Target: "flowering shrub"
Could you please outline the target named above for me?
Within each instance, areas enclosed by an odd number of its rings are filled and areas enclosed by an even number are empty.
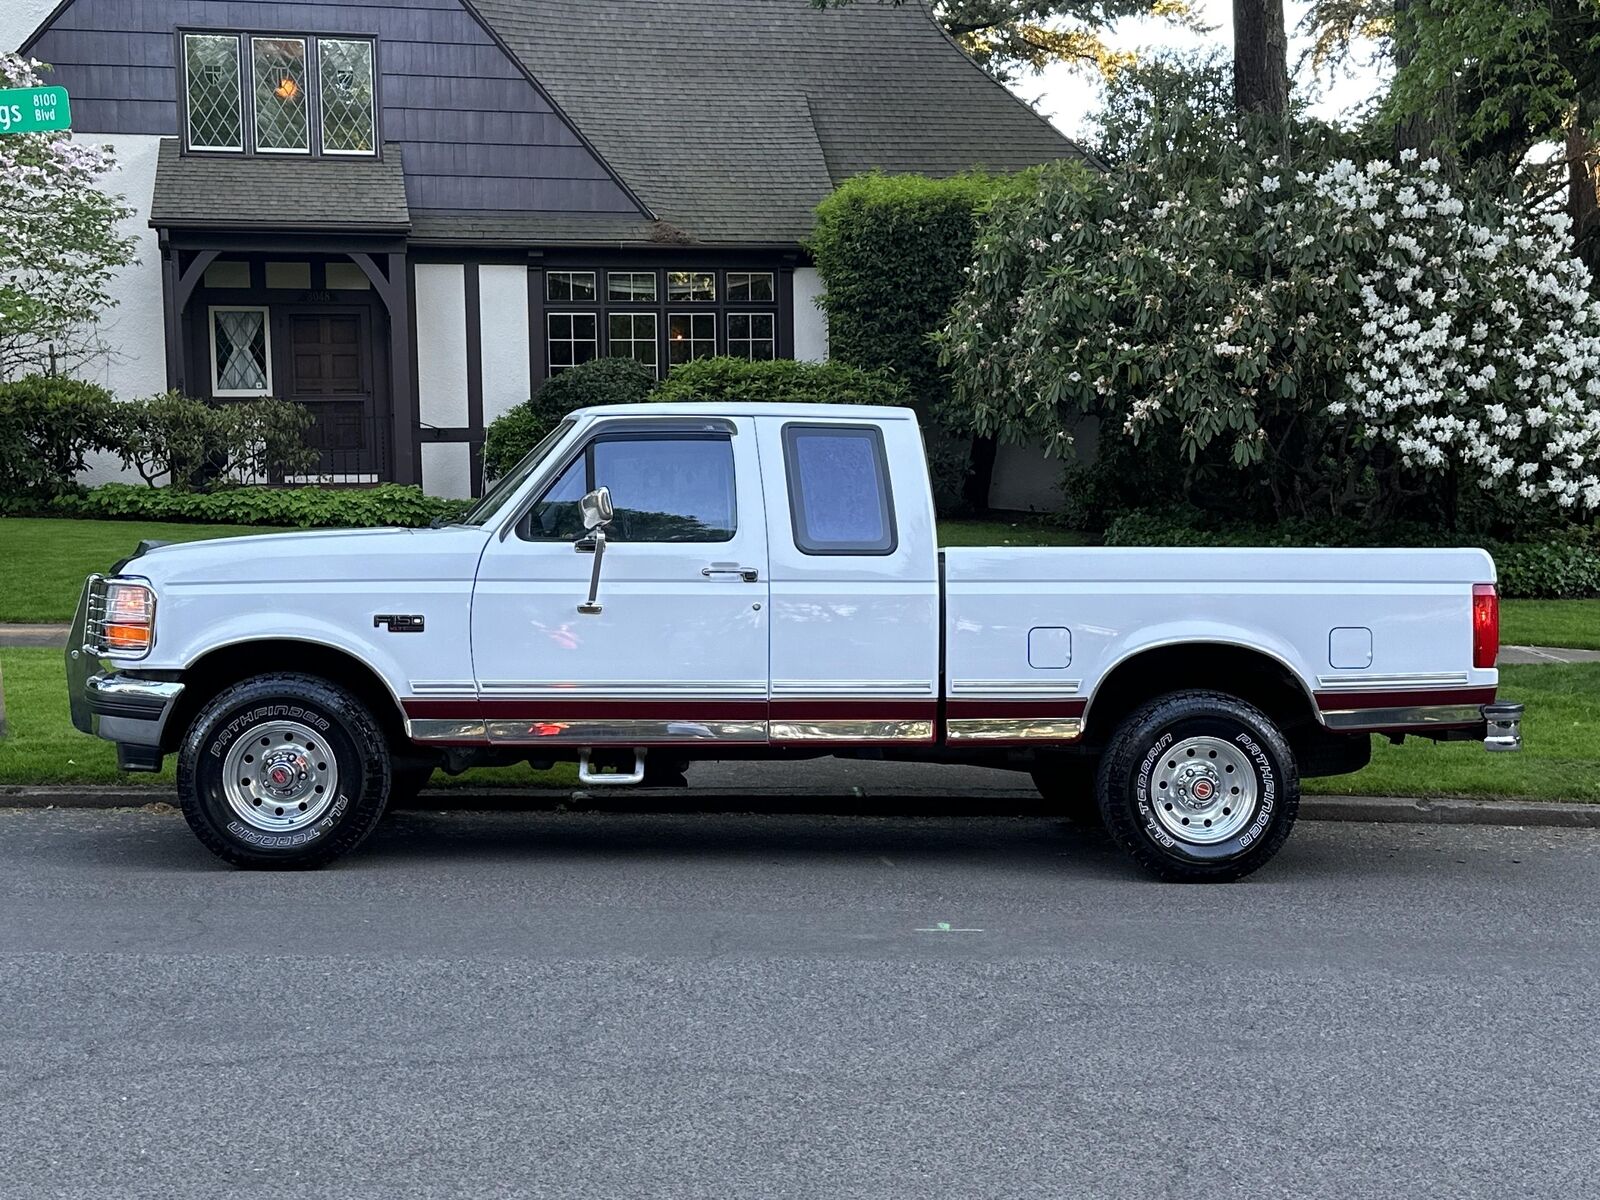
[[[116,166],[108,148],[76,141],[67,132],[0,135],[0,380],[70,367],[97,351],[93,328],[98,315],[112,303],[108,285],[115,271],[132,260],[134,241],[121,233],[118,225],[134,212],[94,186]],[[0,88],[39,87],[38,62],[0,53]]]
[[[1195,482],[1224,462],[1260,478],[1278,515],[1392,514],[1416,498],[1471,481],[1515,505],[1552,502],[1556,509],[1600,508],[1600,313],[1559,214],[1531,211],[1502,194],[1452,191],[1433,162],[1371,163],[1304,152],[1305,166],[1252,152],[1247,139],[1199,153],[1179,137],[1160,152],[1133,159],[1094,181],[1076,172],[1047,171],[1036,195],[998,205],[940,341],[956,399],[983,432],[1064,445],[1079,413],[1100,415],[1102,443],[1118,434],[1138,442],[1169,434],[1174,458],[1154,465]]]

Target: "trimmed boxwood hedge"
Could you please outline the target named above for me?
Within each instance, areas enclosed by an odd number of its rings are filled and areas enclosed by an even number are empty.
[[[67,494],[48,499],[16,499],[0,502],[0,515],[119,519],[245,525],[315,527],[425,527],[437,520],[451,520],[465,511],[470,502],[424,495],[420,488],[391,484],[359,489],[333,489],[317,487],[227,489],[209,493],[185,493],[169,489],[109,483],[78,494]]]

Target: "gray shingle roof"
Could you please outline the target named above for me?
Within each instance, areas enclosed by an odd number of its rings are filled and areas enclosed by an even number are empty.
[[[167,138],[160,143],[151,214],[152,225],[180,228],[265,226],[277,230],[336,230],[403,233],[411,228],[399,147],[386,144],[381,159],[182,155],[176,139]]]
[[[1057,158],[1083,157],[1082,150],[973,64],[932,20],[923,0],[896,6],[863,0],[841,9],[818,11],[802,0],[474,0],[483,18],[654,214],[700,242],[798,242],[808,235],[815,205],[842,179],[873,168],[944,175],[975,167],[1012,171]]]

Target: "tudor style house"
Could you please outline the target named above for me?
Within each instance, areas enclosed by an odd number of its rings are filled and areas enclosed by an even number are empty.
[[[119,280],[103,380],[125,398],[173,388],[216,400],[272,395],[308,405],[325,475],[342,482],[413,481],[440,495],[479,491],[484,426],[562,370],[596,356],[632,356],[660,373],[697,356],[826,358],[827,322],[815,303],[821,285],[804,249],[815,205],[846,177],[873,169],[948,174],[975,167],[1009,171],[1081,151],[967,59],[917,0],[898,6],[866,1],[822,12],[798,0],[64,0],[19,49],[50,64],[72,98],[75,135],[113,144],[124,169],[109,184],[139,209],[140,261]]]

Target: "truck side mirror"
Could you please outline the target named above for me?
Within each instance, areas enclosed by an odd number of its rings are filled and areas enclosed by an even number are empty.
[[[603,486],[584,495],[579,502],[580,512],[587,535],[577,544],[580,551],[592,544],[594,559],[587,600],[578,606],[578,613],[585,615],[596,615],[602,613],[602,606],[597,599],[602,563],[606,545],[605,527],[613,520],[614,510],[608,487]]]
[[[615,516],[609,488],[602,486],[584,495],[578,502],[585,530],[596,530],[610,523]]]

